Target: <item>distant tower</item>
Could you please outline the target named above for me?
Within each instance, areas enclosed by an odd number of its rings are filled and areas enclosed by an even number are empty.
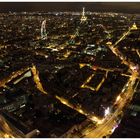
[[[138,29],[136,24],[135,21],[131,28],[131,30],[137,30]]]
[[[85,15],[85,8],[83,7],[82,15],[81,20],[81,22],[85,22],[87,19],[87,17]]]
[[[43,40],[47,39],[46,26],[46,20],[44,20],[41,25],[41,39]]]

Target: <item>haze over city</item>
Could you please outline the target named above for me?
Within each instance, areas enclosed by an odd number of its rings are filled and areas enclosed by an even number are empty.
[[[80,11],[81,9],[81,7],[86,7],[86,10],[89,11],[107,12],[117,12],[134,13],[139,13],[140,11],[140,3],[138,2],[121,2],[123,3],[115,2],[1,2],[0,7],[0,11],[2,12],[17,11],[21,12],[19,11]]]

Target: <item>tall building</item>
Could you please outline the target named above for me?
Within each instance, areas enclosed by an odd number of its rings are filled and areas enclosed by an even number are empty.
[[[81,23],[86,21],[87,19],[87,17],[85,15],[85,8],[83,7],[82,15],[81,19]]]
[[[46,20],[44,20],[41,25],[41,38],[42,40],[46,40],[47,39],[46,26]]]

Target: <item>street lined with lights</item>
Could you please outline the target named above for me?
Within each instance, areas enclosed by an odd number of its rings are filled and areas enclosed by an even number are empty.
[[[124,60],[124,57],[120,51],[116,48],[113,47],[118,44],[121,41],[128,35],[131,30],[136,30],[137,28],[135,24],[128,30],[128,32],[123,35],[115,44],[116,45],[112,45],[112,43],[107,43],[107,44],[114,54],[119,57],[122,61],[124,61],[125,64],[129,66],[129,67],[132,71],[132,75],[131,75],[129,80],[126,84],[125,86],[127,86],[127,89],[125,89],[125,93],[122,93],[126,96],[122,99],[124,101],[120,102],[121,98],[120,95],[118,96],[116,100],[118,107],[114,113],[109,115],[111,117],[104,118],[104,121],[102,121],[103,123],[96,128],[96,129],[92,131],[87,134],[84,134],[84,137],[89,138],[89,137],[100,138],[106,135],[108,135],[110,129],[111,132],[112,128],[114,132],[114,128],[116,124],[115,121],[118,115],[122,110],[126,104],[126,103],[128,99],[132,99],[134,92],[135,87],[133,87],[135,83],[137,78],[138,78],[138,73],[132,69],[132,62],[128,62]],[[108,115],[109,113],[109,109],[105,110],[105,115]]]

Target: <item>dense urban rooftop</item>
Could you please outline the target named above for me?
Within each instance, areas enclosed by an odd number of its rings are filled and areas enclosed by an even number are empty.
[[[112,13],[104,13],[87,11],[83,8],[83,12],[18,12],[0,13],[0,89],[0,130],[1,128],[0,137],[45,137],[54,138],[67,137],[71,138],[76,137],[94,138],[111,137],[140,137],[140,132],[137,125],[139,121],[139,99],[140,85],[139,81],[140,77],[140,50],[139,46],[140,36],[140,14]],[[122,129],[122,134],[118,133]]]

